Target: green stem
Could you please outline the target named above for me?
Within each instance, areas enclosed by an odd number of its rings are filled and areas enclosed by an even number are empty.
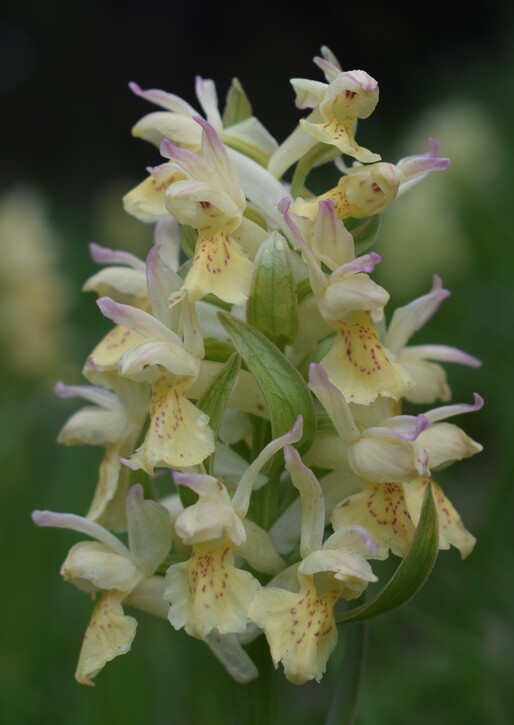
[[[367,623],[355,626],[345,627],[344,651],[342,664],[332,703],[324,725],[352,725],[356,720],[358,699],[362,682],[367,651],[368,637]]]
[[[259,677],[245,685],[236,684],[236,693],[237,713],[235,722],[239,725],[278,725],[278,685],[279,677],[273,666],[265,636],[260,636],[246,648],[248,653],[255,663],[259,672]]]

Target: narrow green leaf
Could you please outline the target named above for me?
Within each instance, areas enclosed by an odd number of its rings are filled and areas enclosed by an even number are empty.
[[[303,438],[298,447],[300,451],[308,449],[314,437],[316,429],[316,416],[312,396],[305,382],[296,368],[294,368],[276,346],[261,333],[246,323],[224,312],[219,312],[218,317],[222,325],[230,336],[236,348],[261,388],[269,408],[273,438],[279,437],[290,429],[299,415],[303,416]]]
[[[255,272],[253,286],[247,305],[247,321],[270,339],[279,347],[292,343],[296,337],[298,328],[298,309],[293,271],[289,259],[287,242],[279,233],[274,232],[261,244],[254,263]]]
[[[209,425],[216,435],[220,425],[227,405],[237,381],[240,368],[240,356],[234,353],[213,379],[209,387],[198,401],[197,406],[210,417]]]
[[[341,666],[333,700],[324,725],[352,725],[356,720],[358,699],[362,682],[367,652],[368,637],[367,624],[362,624],[355,627],[349,627],[345,631],[343,660]]]
[[[336,616],[337,623],[346,622],[361,622],[401,606],[414,596],[422,587],[429,575],[434,565],[439,550],[438,531],[438,518],[432,494],[431,486],[427,486],[420,517],[414,538],[407,554],[396,571],[387,584],[373,599],[366,603]]]
[[[227,94],[226,103],[223,115],[223,126],[226,128],[246,120],[252,116],[252,106],[240,82],[237,78],[233,78],[230,88]]]

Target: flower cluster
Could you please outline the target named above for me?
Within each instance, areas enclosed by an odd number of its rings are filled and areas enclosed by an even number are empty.
[[[321,678],[337,640],[337,615],[378,579],[370,562],[409,555],[428,488],[437,512],[440,550],[455,546],[465,558],[476,542],[434,477],[442,467],[480,452],[481,446],[448,418],[481,408],[480,395],[470,404],[447,404],[452,396],[442,362],[478,366],[476,358],[449,345],[410,345],[411,338],[434,314],[449,293],[435,274],[432,289],[389,315],[384,312],[391,295],[370,276],[382,257],[370,248],[378,216],[411,184],[448,166],[434,139],[428,139],[428,151],[390,164],[356,142],[356,121],[369,117],[378,103],[378,83],[362,70],[344,71],[326,46],[315,60],[327,81],[293,79],[297,108],[310,110],[281,146],[257,119],[239,81],[234,79],[221,114],[213,81],[197,77],[196,92],[202,113],[175,95],[130,84],[133,92],[160,108],[138,121],[132,132],[158,147],[163,160],[123,199],[126,212],[155,227],[154,242],[144,261],[127,252],[91,245],[92,258],[103,268],[84,285],[98,294],[98,309],[114,326],[88,357],[83,372],[90,385],[56,385],[59,397],[79,396],[91,404],[73,415],[58,435],[62,444],[96,444],[104,449],[96,490],[86,516],[37,510],[32,516],[38,525],[70,528],[93,539],[73,545],[61,569],[63,577],[85,591],[101,593],[85,635],[75,678],[88,685],[108,661],[130,649],[138,621],[123,610],[126,605],[167,618],[173,627],[205,642],[239,682],[249,681],[258,674],[245,646],[264,634],[274,663],[293,684]],[[333,162],[342,175],[334,187],[316,195],[306,184],[311,168]],[[422,413],[402,413],[402,401],[427,408]]]

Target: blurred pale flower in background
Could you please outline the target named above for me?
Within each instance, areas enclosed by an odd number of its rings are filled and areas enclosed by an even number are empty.
[[[422,185],[408,190],[408,200],[399,199],[381,215],[380,252],[386,260],[377,271],[376,280],[388,287],[394,287],[398,295],[407,298],[413,296],[419,288],[429,285],[432,272],[437,271],[450,286],[466,276],[474,247],[458,209],[470,203],[470,199],[482,197],[493,191],[492,183],[499,178],[501,171],[501,143],[493,119],[483,107],[474,101],[462,99],[448,102],[432,109],[418,118],[409,134],[405,135],[400,152],[409,148],[419,147],[430,134],[438,138],[443,154],[450,155],[451,163],[445,174],[438,176],[437,181],[426,179]]]
[[[71,294],[68,282],[58,272],[59,240],[49,220],[49,213],[45,199],[34,188],[20,187],[9,191],[0,198],[0,251],[2,262],[0,266],[0,341],[4,364],[18,377],[42,378],[53,377],[69,367],[69,354],[62,354],[68,332],[65,321],[71,302]]]

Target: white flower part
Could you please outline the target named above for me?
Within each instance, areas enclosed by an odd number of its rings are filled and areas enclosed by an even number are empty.
[[[483,406],[484,402],[481,396],[474,393],[474,404],[460,404],[444,406],[427,411],[425,416],[433,425],[428,429],[422,432],[419,438],[419,442],[427,452],[431,468],[442,468],[457,460],[472,456],[481,451],[483,447],[472,439],[456,425],[439,422],[453,416],[480,410]]]
[[[147,386],[124,379],[114,372],[100,372],[86,366],[84,373],[89,379],[99,385],[85,386],[67,386],[60,382],[54,387],[57,396],[65,398],[79,396],[97,405],[93,407],[87,407],[74,414],[59,432],[58,441],[67,445],[73,445],[82,443],[105,446],[105,454],[100,466],[99,476],[93,500],[86,516],[91,519],[115,531],[123,530],[126,526],[125,513],[125,499],[128,481],[127,473],[119,459],[132,453],[147,416],[149,393]]]
[[[91,242],[89,248],[92,259],[99,264],[106,265],[105,268],[86,280],[82,287],[83,291],[94,291],[100,296],[110,296],[123,303],[129,303],[139,307],[147,304],[148,295],[147,294],[144,262],[133,254],[120,250],[113,250]]]
[[[313,552],[321,548],[325,522],[325,513],[323,492],[319,482],[313,473],[302,461],[299,454],[291,445],[284,447],[285,468],[290,473],[293,484],[300,492],[302,514],[300,550],[302,557],[307,557]]]
[[[104,315],[125,328],[133,330],[144,340],[139,344],[131,344],[120,356],[118,361],[120,374],[137,381],[148,381],[153,379],[156,365],[163,367],[170,373],[181,376],[197,376],[199,369],[199,360],[188,352],[179,336],[154,316],[146,312],[127,305],[121,305],[108,298],[101,298],[96,302]]]
[[[243,557],[254,570],[273,576],[285,568],[285,562],[278,553],[270,534],[264,529],[246,517],[243,521],[245,532],[245,541],[235,549],[236,555]]]
[[[353,418],[352,413],[343,395],[329,380],[321,365],[312,363],[310,367],[309,386],[325,408],[346,448],[348,464],[354,473],[365,480],[374,482],[407,481],[422,475],[428,475],[428,454],[416,438],[431,424],[426,415],[410,416],[397,416],[381,421],[379,425],[359,430]]]
[[[284,556],[291,552],[298,543],[301,533],[302,510],[301,499],[297,498],[287,508],[271,527],[269,532],[278,553]],[[351,471],[339,469],[321,477],[319,481],[323,494],[325,514],[325,525],[329,523],[331,512],[340,501],[361,490],[361,481]],[[327,461],[321,460],[319,465],[324,468]],[[340,442],[338,438],[333,441],[334,445]],[[316,465],[315,461],[310,465]]]
[[[227,444],[218,441],[216,447],[214,463],[214,473],[216,477],[226,482],[228,486],[233,488],[237,485],[244,474],[248,466],[248,461],[238,454]],[[257,490],[265,485],[269,481],[268,477],[261,473],[259,473],[253,486],[253,490]]]
[[[207,636],[205,641],[215,655],[235,681],[242,684],[249,682],[257,678],[259,673],[255,665],[244,649],[239,641],[238,636],[234,634],[221,634],[213,630]]]
[[[81,590],[94,593],[97,589],[106,590],[117,590],[123,592],[129,592],[142,577],[142,574],[138,567],[130,557],[120,555],[104,544],[96,542],[80,542],[71,548],[61,568],[60,572],[64,580],[72,583]]]
[[[468,436],[462,429],[455,425],[447,423],[437,423],[421,433],[418,439],[419,444],[427,451],[431,470],[435,470],[446,467],[455,461],[470,457],[479,453],[483,450],[483,446]]]
[[[196,503],[186,508],[178,517],[175,524],[175,530],[184,542],[191,545],[207,542],[216,542],[229,540],[233,545],[240,545],[245,541],[246,533],[241,519],[235,512],[229,495],[224,485],[217,479],[212,476],[199,474],[175,473],[174,477],[177,484],[189,487],[198,494],[199,498]]]
[[[151,113],[143,117],[132,129],[133,135],[144,139],[157,146],[166,138],[181,146],[195,151],[199,149],[201,142],[201,132],[194,120],[199,114],[192,106],[177,96],[158,90],[143,91],[137,84],[131,83],[130,88],[137,95],[167,110]],[[207,120],[227,144],[240,149],[264,163],[276,149],[278,145],[276,141],[256,117],[251,116],[239,122],[224,128],[218,105],[216,88],[212,80],[197,76],[195,80],[195,90],[198,100]],[[240,82],[233,78],[232,87],[243,93]]]

